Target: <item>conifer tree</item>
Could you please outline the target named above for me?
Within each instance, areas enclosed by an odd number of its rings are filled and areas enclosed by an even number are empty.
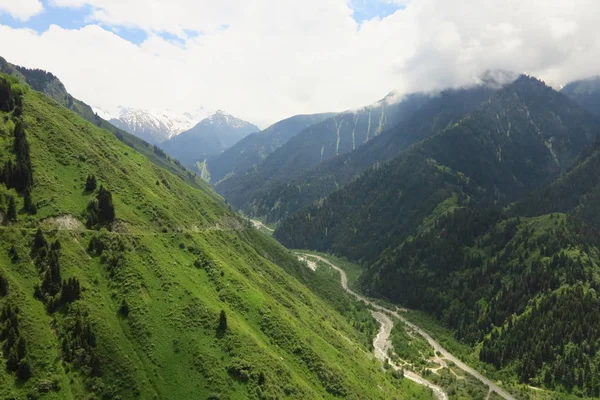
[[[97,183],[96,178],[94,175],[88,175],[85,185],[85,190],[86,192],[90,192],[94,191],[97,187]]]
[[[227,316],[225,311],[221,310],[219,318],[219,322],[217,330],[220,335],[221,335],[225,333],[228,327]]]
[[[13,222],[17,220],[17,212],[16,207],[15,200],[13,196],[10,196],[9,199],[6,217],[7,217],[8,220]]]

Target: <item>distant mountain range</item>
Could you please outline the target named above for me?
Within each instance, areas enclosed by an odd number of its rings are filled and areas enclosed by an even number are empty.
[[[186,165],[198,167],[198,163],[202,163],[207,157],[219,154],[239,141],[251,133],[260,131],[260,128],[248,122],[235,117],[222,110],[218,110],[199,122],[190,129],[175,136],[160,145],[166,152]]]
[[[197,111],[180,114],[171,111],[155,112],[137,108],[120,107],[114,114],[99,107],[92,107],[97,115],[111,123],[117,127],[135,135],[153,144],[159,144],[191,128],[200,121],[211,114],[203,108],[199,108]]]
[[[350,110],[333,116],[308,127],[271,153],[261,164],[241,175],[236,175],[219,183],[215,189],[223,195],[235,206],[241,208],[250,213],[254,213],[254,199],[275,185],[295,179],[323,162],[353,151],[375,138],[388,129],[400,123],[411,115],[427,101],[430,96],[423,94],[413,94],[402,98],[393,92],[374,104],[355,110]]]
[[[292,138],[302,131],[310,126],[336,115],[333,113],[322,113],[324,114],[303,115],[299,115],[288,118],[278,122],[261,131],[249,135],[222,153],[217,156],[211,157],[208,161],[208,166],[211,182],[216,183],[223,179],[241,175],[261,163],[267,157],[277,149],[285,144]]]

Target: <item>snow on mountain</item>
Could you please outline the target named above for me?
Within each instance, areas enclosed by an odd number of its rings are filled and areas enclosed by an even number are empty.
[[[137,108],[125,107],[121,106],[114,113],[98,107],[93,107],[94,111],[102,118],[109,121],[114,125],[147,141],[154,144],[159,144],[191,128],[211,114],[203,108],[181,114],[168,110],[161,112],[155,112]]]
[[[211,113],[204,119],[200,121],[200,124],[204,125],[227,126],[231,128],[242,128],[254,126],[248,122],[235,117],[228,113],[222,110],[218,110],[215,112]]]
[[[109,121],[107,120],[113,119],[113,114],[110,112],[98,107],[92,107],[93,111],[100,117],[103,119]]]

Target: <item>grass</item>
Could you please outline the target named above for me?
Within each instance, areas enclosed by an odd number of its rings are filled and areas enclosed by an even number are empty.
[[[248,227],[214,192],[202,186],[193,187],[177,176],[162,169],[116,139],[112,134],[93,125],[39,93],[29,90],[24,97],[24,117],[34,171],[33,199],[39,212],[33,216],[20,213],[17,222],[0,228],[0,273],[8,282],[8,295],[0,298],[0,308],[9,305],[19,308],[18,318],[21,334],[25,339],[33,377],[22,382],[4,368],[0,368],[0,398],[80,399],[85,398],[209,398],[218,399],[277,398],[432,399],[430,392],[411,382],[396,379],[372,357],[366,338],[372,333],[372,324],[364,316],[366,312],[334,287],[334,277],[324,269],[310,279],[293,254],[266,235]],[[82,287],[81,299],[50,314],[34,296],[34,288],[43,278],[29,254],[36,229],[42,228],[49,242],[57,240],[62,244],[59,259],[62,278],[77,277]],[[91,173],[112,193],[118,221],[113,230],[92,231],[84,228],[81,214],[94,195],[83,190],[85,179]],[[81,361],[67,361],[62,346],[73,342],[73,321],[92,330],[101,373],[98,377],[89,373],[83,352]],[[10,157],[10,119],[0,115],[0,158]],[[72,230],[60,230],[54,219],[67,216],[79,224]],[[86,250],[94,237],[106,245],[102,255],[91,254]],[[227,331],[217,331],[220,311],[227,315]],[[128,314],[119,311],[123,303],[128,304]],[[19,210],[24,199],[17,197]],[[15,193],[2,187],[1,193]]]

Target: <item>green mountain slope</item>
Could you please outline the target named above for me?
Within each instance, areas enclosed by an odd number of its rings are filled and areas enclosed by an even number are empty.
[[[374,168],[322,201],[284,221],[274,233],[287,246],[325,250],[363,261],[368,268],[359,282],[365,292],[409,307],[426,311],[452,330],[456,338],[471,346],[474,354],[486,369],[503,381],[527,384],[557,392],[548,396],[560,399],[566,393],[584,397],[599,397],[600,393],[597,377],[600,370],[600,324],[597,292],[600,288],[600,244],[598,232],[580,219],[562,214],[541,214],[563,210],[583,218],[595,208],[580,208],[580,204],[594,204],[597,149],[587,149],[600,130],[598,119],[534,78],[523,77],[498,91],[461,121],[418,144],[389,163]],[[511,201],[526,199],[510,207],[510,217],[501,212]]]
[[[442,131],[460,120],[494,92],[493,88],[486,86],[477,86],[466,89],[444,91],[437,96],[433,96],[411,115],[401,122],[353,151],[319,164],[295,179],[267,187],[256,193],[244,210],[252,215],[263,218],[270,222],[277,222],[308,206],[314,202],[325,197],[357,177],[361,173],[374,166],[390,160],[412,145]]]
[[[511,212],[517,215],[534,216],[556,212],[567,213],[600,228],[600,216],[598,212],[600,201],[600,164],[600,148],[597,143],[587,151],[578,164],[567,173],[548,185],[534,192],[522,200],[511,206]]]
[[[270,238],[248,228],[209,188],[194,188],[175,175],[160,168],[103,129],[98,128],[42,94],[3,76],[0,80],[0,201],[3,223],[0,232],[0,338],[4,368],[0,368],[0,398],[232,398],[321,398],[350,397],[358,399],[431,398],[431,394],[408,382],[396,380],[374,361],[367,346],[368,322],[363,332],[355,328],[353,313],[339,314],[330,300],[318,297],[298,281],[304,266]]]
[[[413,94],[394,104],[387,104],[395,96],[391,95],[372,105],[359,110],[344,112],[308,128],[295,136],[271,154],[259,165],[245,174],[233,177],[216,185],[216,190],[229,200],[230,204],[251,213],[251,204],[258,193],[274,185],[294,179],[322,162],[354,150],[375,137],[390,127],[394,126],[417,111],[429,96],[421,94]]]
[[[209,159],[208,164],[211,180],[216,183],[227,177],[241,175],[262,162],[267,156],[286,143],[294,136],[310,126],[320,122],[333,116],[333,113],[322,113],[324,114],[302,115],[294,116],[278,122],[263,130],[249,135],[219,155]]]
[[[425,310],[453,329],[457,338],[473,346],[480,344],[479,359],[511,374],[521,382],[554,390],[562,390],[586,397],[600,397],[600,386],[595,378],[600,372],[598,345],[600,338],[600,303],[596,295],[600,287],[600,266],[598,233],[580,221],[562,214],[547,215],[534,218],[509,218],[498,213],[459,208],[438,219],[435,229],[423,231],[396,248],[386,251],[364,276],[362,284],[364,289],[414,308]]]
[[[145,156],[152,162],[160,167],[168,170],[183,179],[190,184],[197,187],[206,187],[202,179],[187,169],[178,161],[171,158],[158,148],[132,134],[117,128],[97,115],[90,106],[70,95],[60,80],[51,73],[37,69],[30,69],[14,65],[0,57],[0,72],[8,74],[30,85],[33,89],[44,93],[65,107],[73,111],[91,123],[110,132],[122,142]]]

